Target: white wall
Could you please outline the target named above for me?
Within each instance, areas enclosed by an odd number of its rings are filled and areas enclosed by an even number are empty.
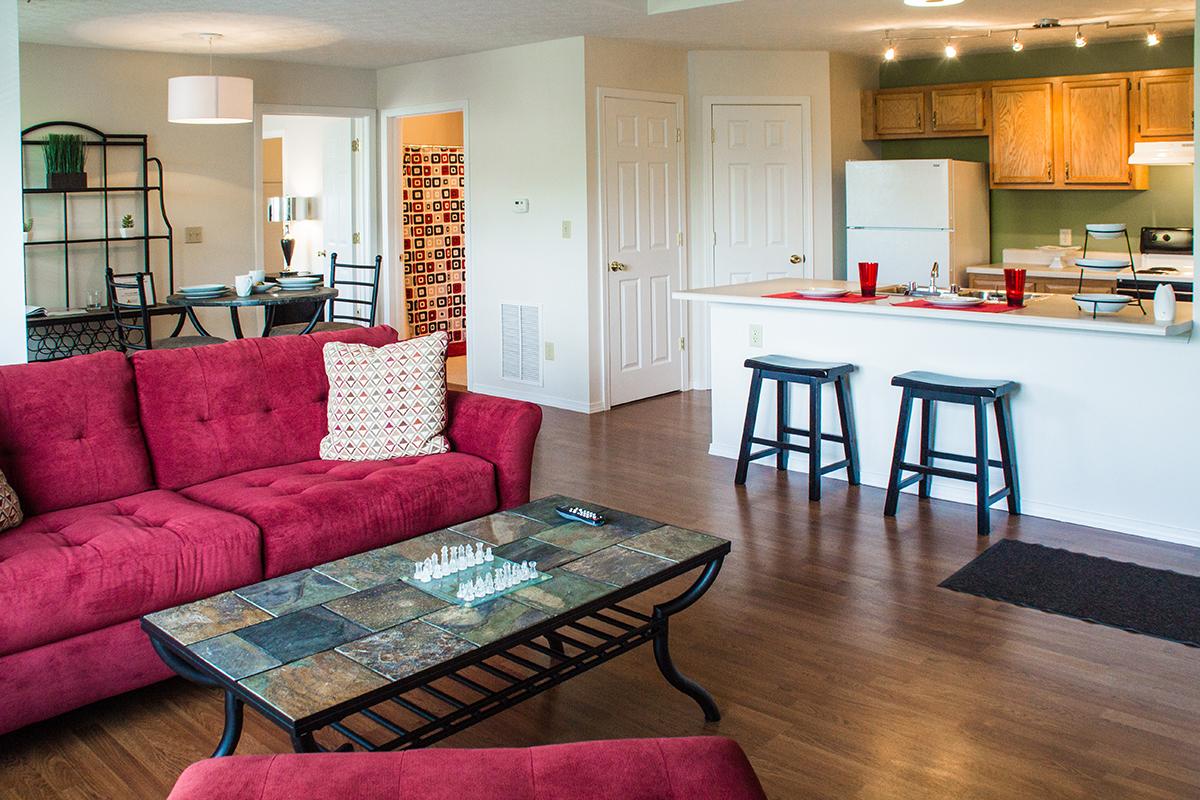
[[[677,95],[684,101],[686,115],[687,73],[687,51],[618,40],[588,37],[585,42],[587,193],[589,205],[587,227],[590,300],[588,309],[591,362],[589,389],[592,410],[602,408],[606,379],[602,355],[607,333],[607,320],[602,300],[607,290],[607,272],[604,261],[603,207],[601,201],[600,180],[598,89],[623,89]],[[687,304],[680,304],[682,314],[688,314]]]
[[[471,390],[505,396],[527,398],[569,409],[589,411],[588,247],[585,232],[588,209],[583,38],[571,38],[390,68],[378,72],[378,106],[384,113],[460,102],[466,105],[467,248],[468,360]],[[542,336],[555,344],[556,360],[543,363],[543,387],[504,380],[500,374],[500,303],[542,305]],[[529,199],[529,213],[516,214],[510,209],[515,198]],[[571,219],[575,233],[571,239],[561,238],[561,221]],[[393,257],[387,268],[395,276],[399,261]]]
[[[0,276],[4,289],[0,294],[0,364],[18,363],[26,361],[26,351],[23,252],[21,229],[17,221],[23,217],[20,187],[20,73],[18,61],[17,4],[9,3],[0,7],[0,144],[0,221]]]
[[[862,141],[860,92],[868,88],[878,88],[879,62],[874,58],[864,58],[830,52],[830,127],[832,195],[833,277],[841,279],[846,277],[846,214],[845,163],[849,160],[879,159],[882,155],[881,143]]]
[[[21,44],[20,53],[22,126],[58,119],[84,122],[105,131],[149,133],[149,153],[162,159],[166,170],[166,207],[175,229],[175,285],[213,281],[230,282],[234,274],[243,273],[255,262],[254,149],[253,125],[214,126],[170,124],[167,120],[167,77],[208,71],[208,57]],[[254,78],[255,103],[310,106],[371,107],[375,105],[375,72],[241,59],[215,59],[216,72]],[[232,336],[226,313],[205,313],[204,321],[216,335]],[[183,244],[183,228],[201,225],[205,241],[200,244]],[[97,286],[102,285],[102,267],[96,267]],[[165,267],[155,281],[165,287]]]

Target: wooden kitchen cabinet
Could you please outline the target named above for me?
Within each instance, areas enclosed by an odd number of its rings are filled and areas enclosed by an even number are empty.
[[[1036,279],[1033,283],[1035,292],[1072,295],[1080,291],[1078,277],[1063,276],[1062,278],[1044,278]],[[1115,291],[1115,280],[1099,280],[1084,278],[1082,289],[1083,293],[1095,293],[1110,294]]]
[[[1053,90],[1052,81],[998,85],[992,87],[992,133],[990,139],[991,169],[991,182],[993,186],[1019,185],[1052,185],[1055,181],[1054,155]]]
[[[1065,184],[1130,184],[1134,178],[1127,160],[1131,151],[1129,127],[1129,81],[1125,78],[1071,79],[1062,81],[1063,180]]]
[[[878,93],[874,98],[874,130],[877,135],[882,136],[923,133],[925,129],[925,93],[921,91]]]
[[[985,88],[980,87],[953,87],[930,90],[930,131],[937,133],[986,132]]]
[[[1137,131],[1140,138],[1147,139],[1164,138],[1168,139],[1191,138],[1193,134],[1193,75],[1191,71],[1183,73],[1148,75],[1139,79],[1138,86]]]

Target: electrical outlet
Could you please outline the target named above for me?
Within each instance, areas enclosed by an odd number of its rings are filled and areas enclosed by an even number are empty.
[[[555,354],[554,343],[549,341],[544,344],[545,356],[545,361],[555,361]]]
[[[1072,229],[1068,228],[1059,229],[1059,246],[1072,246]]]
[[[752,324],[749,328],[749,342],[750,346],[759,348],[763,347],[763,328],[761,324]]]
[[[563,239],[570,239],[572,235],[572,224],[570,220],[562,220],[561,235]]]
[[[202,227],[198,226],[193,227],[185,227],[185,243],[202,243],[203,240]]]

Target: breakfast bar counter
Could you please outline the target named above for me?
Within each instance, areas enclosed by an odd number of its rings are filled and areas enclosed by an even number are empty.
[[[1200,500],[1195,491],[1195,452],[1200,451],[1200,426],[1175,422],[1194,419],[1194,399],[1200,395],[1200,343],[1191,340],[1193,306],[1180,302],[1175,320],[1156,324],[1150,300],[1144,316],[1135,305],[1113,315],[1083,314],[1065,294],[1028,297],[1025,308],[992,312],[904,306],[916,298],[884,296],[870,303],[766,297],[812,286],[859,288],[852,283],[782,279],[677,292],[674,297],[690,302],[694,330],[707,340],[708,370],[697,369],[696,387],[712,389],[711,454],[736,459],[751,378],[744,360],[773,354],[856,365],[850,378],[857,421],[862,483],[886,488],[901,393],[890,380],[902,372],[921,370],[970,378],[1012,380],[1021,386],[1011,398],[1024,513],[1200,546]],[[969,407],[940,408],[936,449],[969,454],[974,450]],[[934,480],[933,496],[974,503],[974,487],[954,481]],[[774,392],[766,392],[760,409],[758,436],[774,434]],[[807,403],[799,393],[791,405],[794,427],[805,428]],[[823,430],[840,430],[831,397],[823,405]],[[754,475],[774,466],[753,465],[746,491],[754,493]],[[838,445],[829,442],[824,462],[836,461]],[[806,459],[792,458],[788,467],[804,472]],[[822,502],[842,502],[831,488]],[[993,456],[998,444],[994,428],[989,432]],[[882,496],[878,510],[862,505],[862,513],[882,513]],[[901,498],[901,520],[907,503],[916,502],[907,495]],[[975,536],[965,515],[963,536]],[[913,425],[911,446],[915,445],[920,425]],[[994,510],[997,526],[1004,512]],[[732,486],[734,462],[728,462]]]

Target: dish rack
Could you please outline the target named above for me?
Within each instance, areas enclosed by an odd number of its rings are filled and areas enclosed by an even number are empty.
[[[1135,295],[1138,307],[1144,315],[1147,313],[1142,300],[1136,264],[1133,254],[1126,224],[1105,224],[1093,223],[1085,225],[1085,237],[1082,256],[1076,259],[1076,265],[1080,271],[1077,294],[1083,294],[1084,271],[1090,269],[1110,270],[1130,268],[1133,276]],[[1080,262],[1086,262],[1089,242],[1093,238],[1102,240],[1123,238],[1125,241],[1129,258],[1128,263],[1120,266],[1104,267],[1099,267]],[[1092,314],[1095,319],[1097,312],[1098,304],[1094,304]]]

